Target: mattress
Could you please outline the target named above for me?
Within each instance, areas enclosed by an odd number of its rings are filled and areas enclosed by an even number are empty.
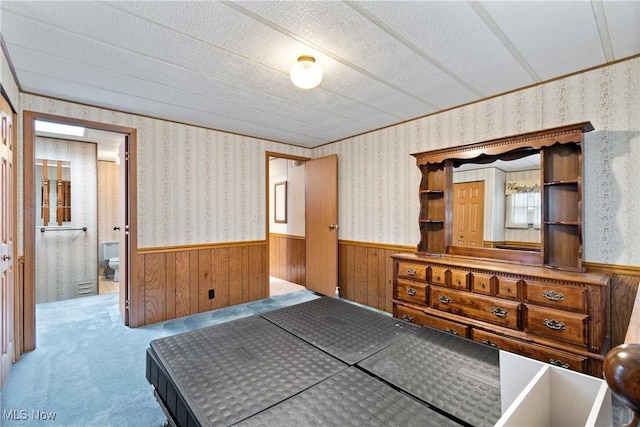
[[[170,422],[179,426],[274,425],[353,425],[492,426],[500,417],[499,351],[495,349],[436,330],[403,322],[386,315],[335,299],[322,297],[315,300],[270,312],[151,341],[147,354],[147,378],[154,387],[156,395]]]
[[[268,312],[262,315],[266,319],[305,341],[346,363],[352,365],[387,347],[407,335],[411,325],[387,315],[382,314],[338,299],[324,297],[318,299]]]
[[[387,427],[392,426],[443,427],[458,426],[460,425],[413,398],[394,389],[388,385],[354,367],[350,367],[291,398],[238,424],[244,427],[263,426],[296,427],[309,426],[352,426]]]
[[[230,425],[272,406],[308,388],[346,368],[345,364],[290,334],[259,316],[253,316],[173,336],[151,341],[147,361],[151,366],[146,369],[152,376],[150,381],[167,409],[173,408],[175,414],[169,413],[178,425]],[[184,420],[189,424],[182,424],[179,420]]]
[[[493,426],[501,416],[499,353],[497,349],[427,327],[412,329],[412,334],[359,363],[359,367],[393,385],[397,388],[423,401],[462,422],[474,426]]]

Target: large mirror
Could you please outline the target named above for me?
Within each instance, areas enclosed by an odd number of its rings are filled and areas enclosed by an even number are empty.
[[[452,245],[489,248],[534,251],[539,252],[541,248],[541,216],[542,212],[541,199],[540,153],[536,150],[529,150],[521,158],[511,159],[507,156],[484,159],[482,163],[467,161],[456,162],[453,169],[452,180],[453,189],[452,194]]]
[[[40,191],[36,191],[36,207],[37,211],[36,220],[37,227],[60,226],[67,226],[70,224],[72,211],[71,202],[71,163],[68,161],[64,161],[45,159],[36,159],[35,165],[36,183],[39,183]]]

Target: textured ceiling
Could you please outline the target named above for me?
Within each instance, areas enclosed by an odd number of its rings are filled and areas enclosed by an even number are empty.
[[[363,1],[359,2],[299,1],[181,1],[139,2],[47,1],[1,1],[1,34],[22,91],[307,147],[316,146],[640,54],[640,2],[592,1]],[[302,55],[313,55],[325,74],[320,86],[311,90],[294,88],[287,75],[292,64]]]

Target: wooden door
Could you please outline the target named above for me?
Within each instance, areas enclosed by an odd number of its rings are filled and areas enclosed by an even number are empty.
[[[120,164],[119,171],[120,176],[119,207],[119,225],[120,229],[119,234],[119,305],[121,316],[125,325],[129,326],[130,303],[129,286],[130,282],[129,265],[128,255],[130,251],[131,244],[130,240],[129,199],[129,187],[130,161],[129,157],[130,149],[130,135],[125,135],[124,141],[120,144],[119,151]]]
[[[305,228],[306,242],[306,288],[327,296],[333,296],[338,285],[338,182],[337,155],[333,155],[306,162]]]
[[[0,388],[6,379],[14,360],[14,300],[15,296],[14,277],[14,202],[13,161],[13,113],[8,102],[3,96],[1,102],[1,132],[2,140],[0,144],[0,187],[2,194],[0,198],[0,229],[1,237],[0,260],[1,270],[0,279],[1,283],[0,300],[1,311],[0,320]]]
[[[478,247],[483,247],[484,201],[484,181],[477,181],[473,182],[469,182],[453,184],[453,195],[454,193],[453,206],[452,241],[455,246]]]

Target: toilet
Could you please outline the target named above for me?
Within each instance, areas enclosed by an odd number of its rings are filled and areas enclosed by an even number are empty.
[[[108,265],[114,272],[113,281],[118,283],[119,279],[118,271],[119,273],[119,242],[115,241],[110,242],[102,242],[103,250],[103,260],[107,261]]]

